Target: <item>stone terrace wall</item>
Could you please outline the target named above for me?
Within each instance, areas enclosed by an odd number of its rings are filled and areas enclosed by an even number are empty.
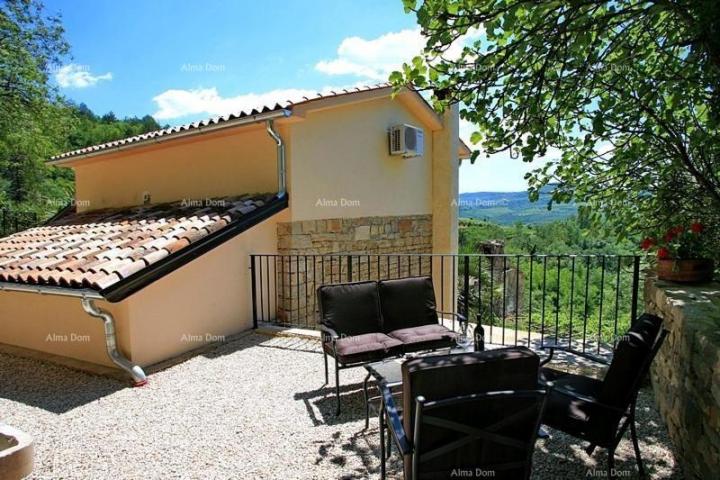
[[[656,401],[661,414],[665,420],[687,478],[696,479],[716,478],[720,469],[720,284],[711,284],[700,286],[682,286],[648,278],[645,287],[646,310],[664,318],[666,327],[670,332],[653,365],[651,375]]]
[[[277,304],[277,321],[313,327],[316,323],[316,288],[322,284],[380,278],[394,278],[422,274],[430,274],[430,259],[426,257],[397,257],[377,256],[381,254],[408,253],[415,254],[432,253],[432,215],[414,215],[410,216],[393,216],[325,219],[282,223],[278,223],[278,254],[292,256],[276,262],[274,269],[279,296]],[[334,257],[330,254],[356,254],[349,266],[346,258]]]

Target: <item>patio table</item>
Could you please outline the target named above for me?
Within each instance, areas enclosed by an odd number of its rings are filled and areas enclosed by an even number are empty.
[[[402,365],[407,359],[423,356],[454,354],[468,353],[474,351],[474,344],[470,342],[467,346],[463,347],[456,346],[449,349],[443,349],[429,352],[409,354],[401,357],[395,357],[364,365],[367,373],[363,383],[363,389],[366,411],[365,426],[366,430],[369,426],[370,409],[375,410],[374,402],[382,400],[382,395],[370,397],[369,390],[369,381],[374,378],[376,388],[381,392],[383,387],[387,388],[395,396],[400,396],[402,392]],[[374,413],[378,413],[381,406]]]

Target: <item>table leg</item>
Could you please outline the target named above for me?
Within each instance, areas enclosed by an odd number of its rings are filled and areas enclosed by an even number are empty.
[[[369,401],[368,386],[368,382],[371,376],[369,372],[364,380],[363,384],[363,388],[365,404],[366,413],[365,418],[365,429],[369,429]]]

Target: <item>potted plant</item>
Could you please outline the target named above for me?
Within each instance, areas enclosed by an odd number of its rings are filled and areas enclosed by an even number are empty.
[[[706,242],[704,235],[705,228],[700,222],[694,222],[687,227],[683,225],[670,227],[662,236],[645,238],[641,243],[640,247],[645,251],[656,250],[657,254],[656,270],[659,279],[683,283],[699,283],[711,281],[714,273],[714,263],[712,259],[708,258]]]

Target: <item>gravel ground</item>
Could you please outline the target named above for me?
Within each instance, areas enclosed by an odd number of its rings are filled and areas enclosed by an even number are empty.
[[[370,429],[364,430],[364,412],[361,385],[364,369],[342,370],[344,414],[335,418],[333,388],[323,386],[322,358],[314,341],[249,334],[151,375],[148,386],[133,389],[115,380],[86,374],[47,363],[0,354],[0,420],[30,433],[36,441],[35,479],[354,479],[379,478],[377,419],[372,419]],[[537,442],[533,479],[605,478],[606,455],[600,450],[591,458],[584,453],[582,443],[554,430],[551,438]],[[651,390],[643,389],[639,402],[639,433],[642,438],[641,447],[652,479],[682,478],[676,465],[665,430],[654,407]],[[616,466],[627,479],[636,477],[631,441],[622,440],[617,455]],[[400,461],[391,461],[390,478],[400,478]]]

